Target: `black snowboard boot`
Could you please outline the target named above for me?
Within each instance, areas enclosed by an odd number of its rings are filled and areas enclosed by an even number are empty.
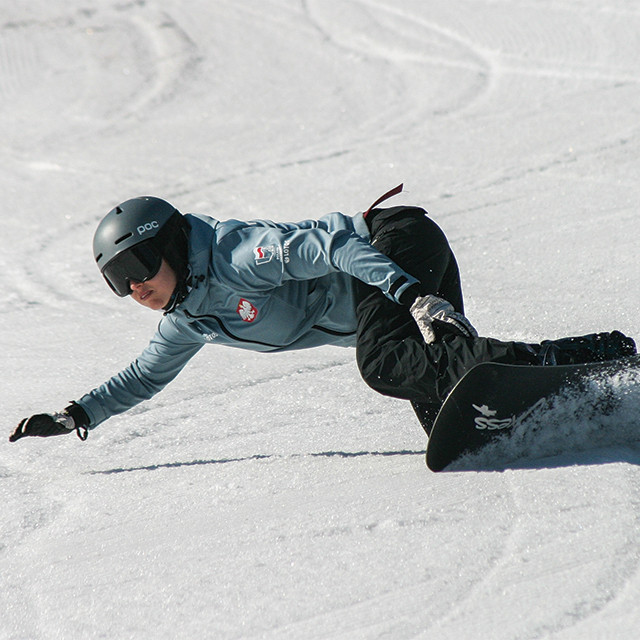
[[[557,340],[547,340],[538,345],[533,344],[521,345],[527,349],[529,356],[526,360],[529,364],[546,366],[576,364],[614,360],[622,357],[631,356],[637,353],[634,340],[617,331],[565,338]]]

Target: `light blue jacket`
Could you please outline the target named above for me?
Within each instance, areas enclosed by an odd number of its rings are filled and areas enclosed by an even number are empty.
[[[319,219],[293,223],[276,223],[264,220],[250,221],[219,221],[202,215],[186,215],[191,226],[189,262],[192,276],[190,291],[182,303],[171,313],[163,315],[152,341],[132,364],[78,401],[90,418],[90,428],[154,395],[175,377],[204,344],[210,343],[267,352],[307,348],[322,345],[354,346],[356,326],[354,278],[377,287],[396,302],[405,290],[418,281],[370,245],[368,228],[361,213],[352,217],[334,212]]]

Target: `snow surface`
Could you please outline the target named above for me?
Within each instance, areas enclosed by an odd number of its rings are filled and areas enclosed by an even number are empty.
[[[98,638],[434,638],[531,639],[636,638],[640,624],[640,460],[638,391],[633,380],[611,380],[617,406],[606,419],[592,416],[569,399],[539,420],[532,456],[517,459],[517,439],[499,445],[514,461],[496,469],[489,451],[438,475],[424,467],[425,436],[406,403],[378,396],[360,381],[352,350],[331,348],[281,355],[260,355],[214,347],[204,348],[173,384],[152,401],[107,422],[82,443],[75,436],[8,443],[6,437],[22,416],[61,408],[126,365],[146,345],[159,315],[112,296],[92,262],[91,239],[96,223],[116,202],[149,193],[169,199],[181,209],[223,218],[297,220],[336,210],[354,213],[403,180],[407,192],[392,202],[425,206],[447,232],[460,261],[470,319],[485,336],[535,340],[616,328],[639,336],[637,263],[640,118],[640,10],[633,0],[245,0],[3,1],[0,22],[0,133],[2,249],[0,256],[3,442],[0,446],[0,639]]]

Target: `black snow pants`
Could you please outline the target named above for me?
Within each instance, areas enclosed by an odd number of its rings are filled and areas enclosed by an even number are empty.
[[[362,377],[368,385],[381,394],[410,400],[427,433],[440,406],[457,381],[474,365],[484,361],[512,363],[521,361],[523,344],[513,342],[503,342],[489,338],[472,339],[451,335],[433,344],[426,344],[408,309],[386,298],[379,289],[357,281],[357,361]],[[399,206],[371,210],[366,218],[371,234],[372,245],[421,282],[423,295],[434,294],[447,300],[457,311],[464,313],[463,300],[458,265],[444,233],[427,215],[423,208]]]

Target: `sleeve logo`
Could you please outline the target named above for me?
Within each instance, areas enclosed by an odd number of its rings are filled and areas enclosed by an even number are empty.
[[[256,265],[264,264],[270,262],[273,258],[276,253],[276,247],[273,245],[266,246],[259,246],[254,248],[254,253],[255,261]]]
[[[258,311],[255,306],[251,304],[247,299],[241,298],[237,308],[237,312],[240,316],[243,321],[248,322],[253,322],[256,318],[258,314]]]

